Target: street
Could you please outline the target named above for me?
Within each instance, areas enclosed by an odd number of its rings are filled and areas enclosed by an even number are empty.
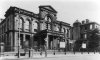
[[[45,56],[41,57],[34,57],[28,58],[30,57],[25,58],[27,57],[22,58],[12,57],[0,57],[0,60],[100,60],[100,54],[99,53],[93,54],[94,53],[88,54],[86,53],[82,54],[79,53],[75,54],[71,54],[61,55],[63,54],[59,55],[48,55],[46,58]]]

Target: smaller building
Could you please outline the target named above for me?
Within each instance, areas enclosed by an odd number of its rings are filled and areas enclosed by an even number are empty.
[[[73,24],[72,30],[70,31],[72,31],[71,35],[71,39],[74,40],[78,41],[74,43],[76,44],[74,46],[76,51],[77,49],[78,51],[82,48],[83,48],[87,49],[90,36],[90,32],[91,32],[96,29],[100,30],[100,24],[99,24],[95,22],[90,22],[89,19],[86,19],[86,21],[79,22],[78,20],[74,23]],[[84,45],[84,46],[83,47],[83,45]]]

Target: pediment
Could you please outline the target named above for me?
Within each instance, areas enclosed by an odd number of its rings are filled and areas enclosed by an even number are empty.
[[[54,8],[49,5],[45,6],[40,6],[38,7],[43,8],[51,11],[57,13],[57,12]]]

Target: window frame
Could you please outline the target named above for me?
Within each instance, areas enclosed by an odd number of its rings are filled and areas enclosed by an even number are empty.
[[[25,30],[30,31],[30,23],[29,19],[26,19],[25,23],[23,24],[25,25],[24,28]]]

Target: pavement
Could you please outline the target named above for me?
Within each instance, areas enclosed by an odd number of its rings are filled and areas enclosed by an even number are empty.
[[[90,54],[86,53],[81,54],[83,53],[77,53],[75,54],[71,53],[67,54],[69,53],[65,54],[58,54],[52,55],[54,54],[48,54],[46,58],[45,55],[45,54],[40,55],[38,54],[32,54],[34,55],[29,58],[28,55],[24,56],[20,56],[20,58],[19,58],[16,56],[10,56],[12,55],[8,56],[2,56],[1,55],[0,60],[39,60],[37,59],[42,60],[56,60],[54,59],[61,60],[100,60],[100,54],[98,53],[93,54],[95,53],[88,53]]]

